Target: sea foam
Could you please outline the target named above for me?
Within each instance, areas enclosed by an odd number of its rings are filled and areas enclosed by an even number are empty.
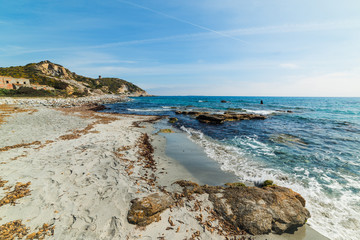
[[[329,195],[317,178],[309,175],[309,170],[301,167],[295,167],[293,174],[285,173],[278,169],[272,168],[261,162],[255,160],[253,155],[246,149],[251,148],[257,150],[259,155],[274,154],[273,150],[265,144],[258,141],[256,136],[252,137],[237,137],[227,143],[215,140],[204,134],[200,131],[184,127],[180,128],[187,133],[190,140],[201,146],[209,157],[219,163],[223,171],[233,172],[242,181],[248,181],[258,183],[268,179],[274,180],[276,184],[290,188],[299,193],[306,199],[308,208],[312,216],[307,223],[322,234],[332,239],[357,239],[360,234],[360,194],[354,195],[353,191],[344,191],[342,185],[327,175],[328,174],[319,168],[310,169],[313,172],[317,172],[322,181],[327,182],[328,189],[332,189],[333,193]],[[359,186],[355,176],[353,179],[348,178],[349,184]]]

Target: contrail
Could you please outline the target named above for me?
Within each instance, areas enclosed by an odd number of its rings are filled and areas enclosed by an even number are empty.
[[[234,37],[225,33],[217,31],[213,29],[196,24],[183,19],[177,18],[179,17],[172,16],[162,12],[134,3],[122,0],[117,0],[120,2],[126,3],[126,4],[134,6],[138,8],[144,9],[152,12],[157,14],[168,18],[173,19],[180,22],[185,23],[198,28],[214,33],[223,37],[226,37],[234,40],[239,41],[243,43],[248,44],[247,42],[240,39]]]

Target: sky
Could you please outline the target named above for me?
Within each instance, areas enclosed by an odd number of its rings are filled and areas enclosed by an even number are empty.
[[[40,0],[22,0],[14,1],[0,0],[0,67],[24,65],[28,63],[49,60],[65,67],[78,74],[95,78],[99,76],[122,78],[139,86],[151,94],[160,95],[258,96],[295,96],[360,97],[360,0],[354,0],[214,0]]]

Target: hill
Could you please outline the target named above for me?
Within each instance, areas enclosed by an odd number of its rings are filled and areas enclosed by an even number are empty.
[[[50,95],[71,96],[71,95],[78,96],[112,94],[119,94],[129,96],[147,96],[148,94],[141,88],[125,80],[117,78],[102,78],[100,77],[96,79],[79,75],[60,65],[47,61],[43,61],[38,63],[31,63],[24,66],[20,66],[0,68],[0,76],[6,76],[16,78],[22,78],[29,79],[31,85],[44,85],[55,89],[52,91],[48,91]],[[17,91],[7,91],[14,93]],[[17,90],[21,92],[21,88]]]

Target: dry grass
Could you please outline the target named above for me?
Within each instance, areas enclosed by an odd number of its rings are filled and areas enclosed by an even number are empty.
[[[107,124],[118,119],[119,118],[114,117],[109,114],[101,113],[97,113],[89,109],[93,106],[80,106],[82,107],[66,108],[62,108],[56,109],[66,114],[67,115],[73,115],[86,119],[95,119],[95,121],[89,124],[84,128],[79,130],[80,129],[76,129],[72,131],[72,133],[60,136],[59,139],[64,140],[68,140],[77,139],[86,134],[91,133],[99,133],[99,131],[93,130],[92,129],[98,124]]]
[[[35,109],[30,109],[20,108],[13,105],[3,104],[1,104],[0,107],[0,125],[6,122],[5,119],[6,118],[10,116],[11,114],[16,113],[25,112],[29,112],[29,114],[34,114],[32,113],[39,111]]]

